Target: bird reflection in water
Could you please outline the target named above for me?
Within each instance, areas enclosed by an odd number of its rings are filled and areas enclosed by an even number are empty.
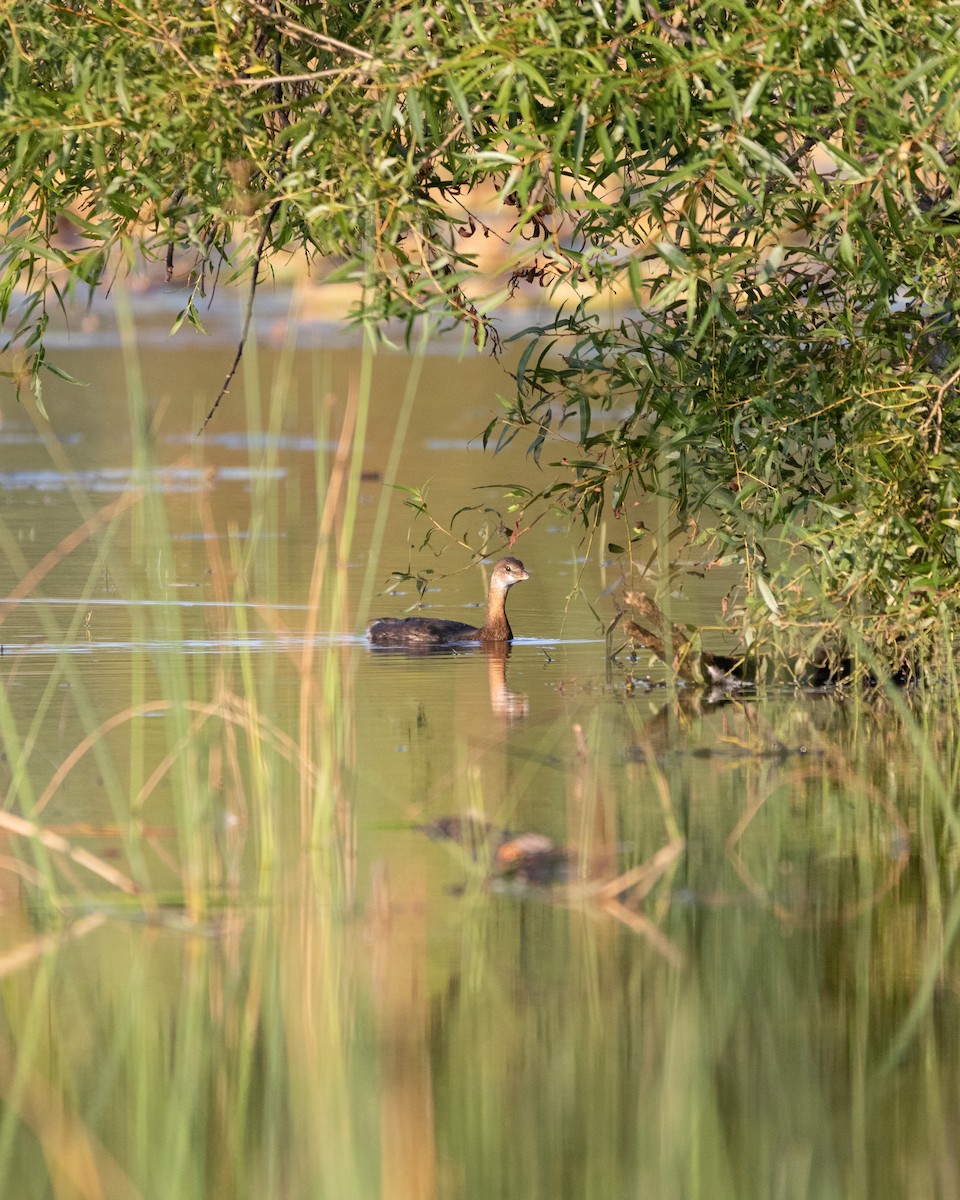
[[[474,657],[479,650],[487,660],[489,697],[491,710],[495,715],[511,721],[522,719],[528,715],[529,707],[528,696],[511,690],[507,681],[507,662],[511,653],[511,645],[506,642],[477,643],[472,644],[467,643],[457,646],[423,644],[393,645],[387,646],[372,644],[370,648],[377,656],[430,657]]]

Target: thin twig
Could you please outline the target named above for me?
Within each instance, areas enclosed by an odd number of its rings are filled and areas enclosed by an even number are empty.
[[[956,369],[941,385],[937,390],[933,404],[929,413],[920,426],[920,433],[927,434],[933,426],[936,431],[932,448],[932,454],[939,454],[941,446],[942,435],[943,402],[947,392],[954,387],[960,378],[960,368]]]
[[[688,45],[692,44],[703,45],[703,39],[695,38],[688,33],[671,25],[651,0],[645,0],[645,9],[650,19],[656,24],[669,40],[678,43]]]
[[[368,52],[313,29],[309,28],[287,18],[282,18],[265,6],[253,0],[244,0],[247,5],[290,34],[316,44],[332,48],[340,49],[368,61],[373,61],[375,56]]]
[[[268,213],[256,247],[253,265],[253,274],[245,311],[242,331],[233,361],[222,386],[211,408],[208,412],[198,432],[198,436],[203,433],[229,389],[238,368],[244,351],[252,320],[255,298],[265,246],[272,224],[280,209],[283,200],[277,199],[273,204]]]
[[[369,68],[356,64],[291,75],[274,75],[270,76],[234,77],[216,81],[214,85],[219,88],[238,87],[242,86],[253,89],[269,86],[309,82],[326,78],[340,77],[348,74],[369,73]]]

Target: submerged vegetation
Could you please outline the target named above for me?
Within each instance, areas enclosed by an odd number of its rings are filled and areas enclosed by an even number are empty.
[[[544,489],[522,496],[525,510],[547,503],[595,523],[613,514],[624,522],[613,552],[648,554],[632,505],[646,491],[668,496],[676,522],[726,560],[742,561],[749,607],[734,606],[749,640],[770,629],[809,641],[807,621],[839,618],[879,656],[923,655],[939,642],[960,597],[957,270],[960,99],[956,84],[960,4],[830,3],[705,0],[669,10],[652,0],[324,5],[266,2],[54,6],[34,1],[6,7],[0,27],[0,217],[7,231],[0,259],[0,313],[9,331],[10,374],[40,391],[50,305],[151,255],[190,275],[181,319],[201,324],[200,301],[223,279],[247,275],[251,303],[259,276],[286,251],[303,250],[327,280],[357,285],[356,315],[373,331],[388,320],[462,322],[478,344],[499,353],[498,313],[533,292],[547,314],[523,334],[516,393],[486,434],[495,441],[522,435],[552,472]]]

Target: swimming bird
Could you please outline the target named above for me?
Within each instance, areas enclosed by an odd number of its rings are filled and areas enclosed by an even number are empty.
[[[492,571],[487,599],[486,621],[478,628],[462,622],[421,616],[402,618],[380,618],[372,623],[367,631],[372,644],[379,646],[415,646],[448,645],[512,641],[513,633],[506,615],[506,594],[512,586],[529,578],[529,574],[520,561],[509,556],[498,561]]]

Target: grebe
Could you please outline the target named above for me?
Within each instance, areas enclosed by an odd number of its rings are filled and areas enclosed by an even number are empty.
[[[528,579],[529,575],[521,562],[514,558],[508,557],[498,561],[493,568],[487,599],[487,615],[483,626],[478,628],[462,622],[429,617],[383,618],[374,621],[367,630],[372,644],[382,646],[395,646],[451,645],[476,642],[510,642],[513,636],[505,611],[507,591],[515,584]]]

